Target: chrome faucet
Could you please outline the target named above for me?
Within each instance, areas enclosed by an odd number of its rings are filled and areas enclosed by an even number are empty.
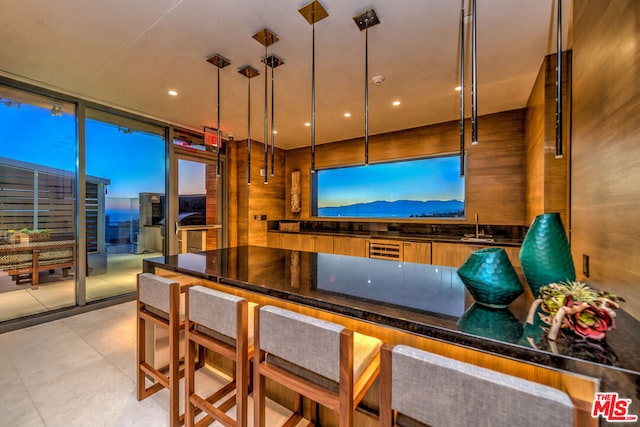
[[[478,239],[479,239],[479,235],[478,220],[478,215],[479,214],[475,213],[475,238]]]

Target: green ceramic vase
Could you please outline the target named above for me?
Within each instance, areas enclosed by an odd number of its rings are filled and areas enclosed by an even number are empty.
[[[534,297],[538,298],[540,287],[552,283],[562,281],[575,280],[576,275],[569,244],[559,213],[546,213],[536,217],[524,238],[519,256],[523,272]]]
[[[478,303],[495,308],[503,308],[507,306],[523,292],[523,287],[506,253],[503,248],[486,248],[473,252],[467,259],[456,271],[469,292]]]

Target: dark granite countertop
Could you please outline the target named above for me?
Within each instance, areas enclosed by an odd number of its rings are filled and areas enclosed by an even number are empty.
[[[145,272],[157,267],[178,272],[367,321],[389,326],[432,338],[529,363],[600,378],[600,390],[616,391],[636,400],[640,395],[640,323],[622,309],[617,310],[616,329],[610,331],[603,342],[581,341],[567,335],[559,338],[556,346],[550,346],[539,328],[524,323],[531,301],[523,294],[506,309],[492,309],[475,303],[458,277],[455,268],[328,254],[248,246],[146,259],[142,262]],[[308,271],[310,274],[297,274],[293,271]]]

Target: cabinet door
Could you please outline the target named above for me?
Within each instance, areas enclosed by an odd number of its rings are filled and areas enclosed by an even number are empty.
[[[366,257],[366,242],[367,240],[363,238],[351,237],[334,236],[333,241],[333,254]]]
[[[461,243],[458,244],[452,243],[432,242],[432,263],[435,265],[440,265],[444,266],[457,267],[461,266],[471,253],[484,247],[479,245],[473,245]]]
[[[333,253],[333,236],[317,236],[319,235],[311,236],[308,235],[304,237],[311,242],[312,246],[309,250],[314,252]]]
[[[283,237],[282,233],[274,232],[268,232],[267,235],[267,246],[273,248],[283,248]]]
[[[431,244],[422,242],[404,242],[403,247],[403,258],[405,262],[410,262],[427,264],[431,264]]]
[[[520,248],[511,246],[506,247],[498,246],[487,246],[466,244],[462,243],[458,244],[450,243],[432,242],[432,264],[455,267],[459,267],[469,256],[473,252],[477,250],[489,247],[500,247],[504,249],[517,273],[522,269],[519,261],[519,252]]]
[[[295,233],[281,233],[282,237],[282,248],[292,250],[308,250],[301,247],[302,246],[300,243],[302,240],[299,234]]]

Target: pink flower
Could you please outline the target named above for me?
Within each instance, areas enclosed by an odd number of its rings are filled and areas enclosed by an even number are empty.
[[[567,314],[565,318],[565,322],[570,329],[581,336],[595,340],[601,340],[605,338],[606,332],[614,328],[615,324],[614,320],[609,311],[594,305],[582,303],[580,304],[574,304],[572,296],[568,296],[565,300],[565,306],[567,309]]]

